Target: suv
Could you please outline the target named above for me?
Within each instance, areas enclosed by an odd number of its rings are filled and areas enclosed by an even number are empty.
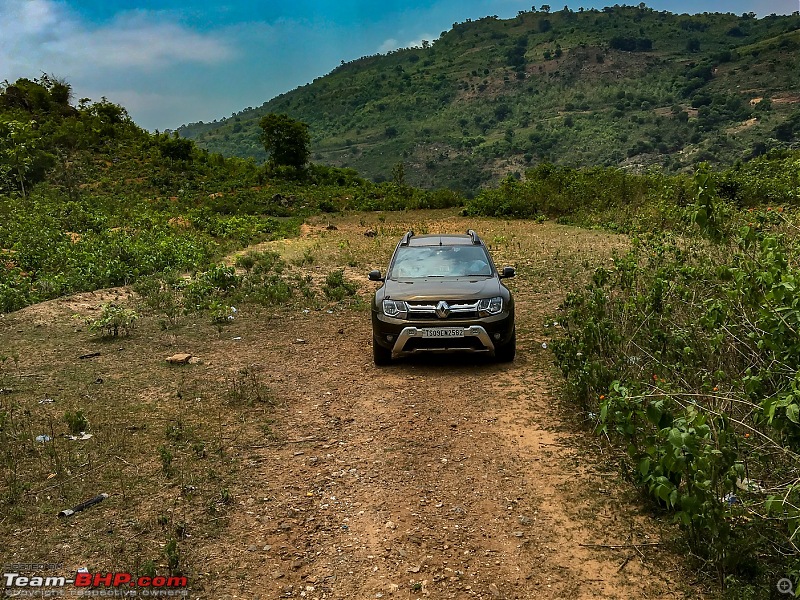
[[[383,282],[372,300],[373,356],[375,365],[387,365],[394,358],[427,351],[450,352],[483,352],[493,354],[499,361],[513,361],[516,349],[514,302],[511,292],[501,283],[501,279],[515,277],[514,267],[504,267],[501,273],[497,271],[485,245],[474,231],[470,230],[464,235],[414,235],[413,230],[406,233],[397,245],[384,278],[378,270],[369,273],[369,280]]]

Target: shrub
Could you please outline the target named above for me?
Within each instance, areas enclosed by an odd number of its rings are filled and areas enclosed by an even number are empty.
[[[138,313],[132,309],[128,309],[111,304],[103,304],[100,316],[89,324],[89,330],[95,332],[99,331],[105,336],[112,337],[116,337],[120,335],[128,335],[134,327],[136,321],[139,317]]]
[[[581,405],[601,432],[626,450],[630,476],[682,526],[693,553],[714,569],[723,588],[734,578],[753,577],[766,586],[800,567],[797,537],[800,532],[800,366],[800,276],[797,247],[790,235],[793,229],[775,209],[745,215],[744,223],[735,219],[709,185],[708,172],[700,171],[695,178],[696,196],[685,217],[697,226],[693,237],[679,237],[667,231],[634,237],[629,254],[615,257],[613,269],[597,268],[588,287],[571,293],[563,306],[563,336],[553,343],[555,356],[566,380],[569,398]],[[770,551],[782,547],[781,556]]]
[[[330,272],[327,276],[324,283],[323,288],[326,297],[336,301],[341,301],[356,294],[358,288],[356,284],[347,280],[344,276],[344,271],[341,269]]]

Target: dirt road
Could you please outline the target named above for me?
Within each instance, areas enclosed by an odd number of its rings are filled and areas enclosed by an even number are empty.
[[[399,232],[410,226],[429,231],[478,230],[491,245],[498,265],[516,265],[519,353],[513,365],[457,356],[405,361],[380,370],[372,365],[368,306],[294,306],[278,313],[242,307],[236,322],[218,336],[192,324],[167,333],[146,325],[126,343],[124,366],[107,351],[75,378],[116,383],[113,394],[92,396],[99,403],[125,399],[168,424],[180,475],[163,478],[153,449],[164,439],[163,426],[141,429],[98,414],[94,426],[111,431],[99,452],[122,459],[110,476],[141,484],[60,530],[43,511],[28,515],[20,531],[35,532],[55,545],[33,551],[37,560],[59,558],[70,567],[90,565],[117,570],[163,550],[165,538],[145,528],[181,521],[180,563],[189,576],[191,597],[214,599],[330,598],[353,599],[384,598],[656,598],[701,597],[667,539],[673,535],[619,477],[616,459],[582,428],[582,416],[559,399],[559,380],[546,345],[552,329],[544,326],[569,288],[625,241],[606,234],[546,224],[465,220],[445,212],[406,215],[338,217],[331,231],[321,219],[304,229],[304,238],[268,245],[290,259],[313,253],[314,263],[297,268],[313,277],[341,264],[360,283],[365,300],[374,288],[364,277],[369,268],[383,268]],[[45,373],[45,382],[30,384],[30,398],[40,397],[48,383],[64,379],[64,367],[51,367],[66,343],[86,345],[86,333],[63,326],[64,315],[81,311],[86,297],[24,310],[5,318],[2,339],[23,354],[21,371]],[[211,382],[246,369],[257,374],[273,400],[270,409],[225,406],[209,399]],[[162,366],[164,354],[187,349],[203,360],[178,374]],[[27,354],[35,343],[27,328],[61,331],[61,342],[37,338],[44,354]],[[203,453],[188,451],[193,440],[218,441],[219,459]],[[138,435],[149,458],[134,465],[121,452],[132,453]],[[22,550],[4,555],[6,562],[32,555]],[[375,239],[362,236],[368,226],[380,232]],[[221,502],[213,481],[223,481]]]

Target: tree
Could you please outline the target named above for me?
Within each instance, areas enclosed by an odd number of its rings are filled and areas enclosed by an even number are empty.
[[[403,162],[397,162],[392,169],[392,180],[394,184],[398,187],[405,187],[406,183],[405,178],[405,171]]]
[[[162,156],[172,161],[191,161],[192,157],[192,151],[194,147],[194,142],[188,139],[181,138],[176,130],[171,138],[167,133],[159,137],[158,144],[158,148]]]
[[[9,184],[18,187],[24,198],[26,194],[26,181],[30,182],[28,173],[34,169],[38,152],[36,146],[39,141],[34,130],[34,122],[23,122],[11,120],[0,122],[0,191]]]
[[[310,135],[308,131],[308,124],[294,119],[285,114],[270,113],[261,118],[259,124],[262,130],[261,139],[265,149],[270,156],[268,161],[275,166],[287,166],[302,169],[308,162],[310,155]]]

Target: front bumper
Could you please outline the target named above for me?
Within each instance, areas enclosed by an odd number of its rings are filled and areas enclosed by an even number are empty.
[[[514,334],[514,313],[502,313],[498,315],[477,320],[431,321],[425,320],[412,323],[407,320],[391,318],[379,313],[373,312],[373,326],[374,342],[391,352],[393,358],[428,352],[448,353],[453,352],[488,353],[493,354],[497,348],[509,342]],[[463,332],[463,337],[424,337],[423,329],[442,328],[460,328]]]
[[[424,338],[423,329],[415,327],[406,327],[400,332],[392,349],[392,358],[422,352],[494,352],[495,346],[486,330],[481,326],[474,325],[463,328],[463,337],[445,338]],[[422,343],[418,345],[411,343],[419,339]],[[478,341],[482,346],[472,343]]]

